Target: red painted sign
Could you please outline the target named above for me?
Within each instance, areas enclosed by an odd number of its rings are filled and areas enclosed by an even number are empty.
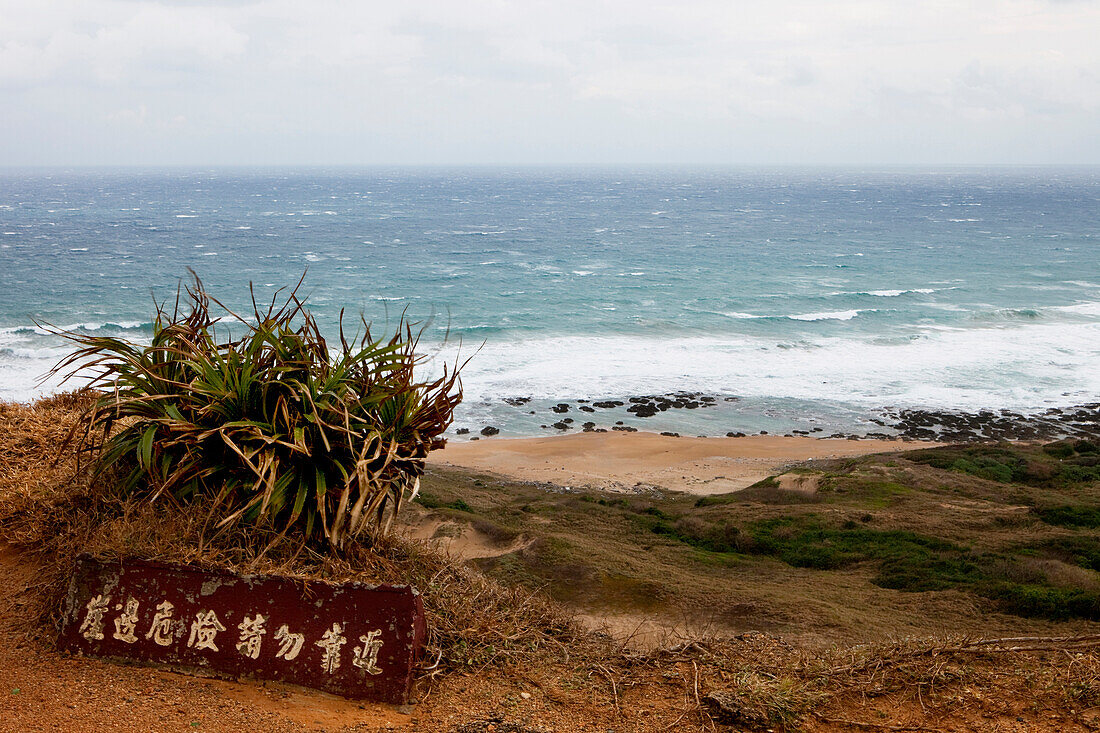
[[[355,582],[339,584],[274,576],[246,576],[141,560],[100,561],[85,555],[79,558],[65,598],[60,626],[59,645],[72,653],[201,669],[223,676],[277,680],[315,688],[353,698],[404,704],[408,700],[414,673],[427,634],[420,595],[409,586],[372,586]]]

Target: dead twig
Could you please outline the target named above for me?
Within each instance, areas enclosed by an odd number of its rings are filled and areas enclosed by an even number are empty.
[[[926,731],[934,733],[943,733],[943,729],[914,725],[896,725],[857,721],[839,718],[830,718],[814,713],[815,717],[822,722],[840,725],[847,725],[855,727],[895,731]]]

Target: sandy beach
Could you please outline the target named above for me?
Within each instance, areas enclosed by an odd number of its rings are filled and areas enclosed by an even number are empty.
[[[653,487],[698,494],[715,494],[736,491],[783,470],[785,466],[813,459],[829,459],[927,447],[927,443],[905,441],[821,439],[804,437],[752,436],[737,438],[699,438],[666,436],[648,432],[616,433],[581,433],[551,437],[499,439],[449,443],[443,450],[430,453],[428,463],[491,473],[518,480],[606,490],[628,491]]]

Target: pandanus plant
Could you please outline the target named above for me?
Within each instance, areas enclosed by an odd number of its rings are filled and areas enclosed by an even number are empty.
[[[417,353],[421,333],[402,316],[391,336],[376,340],[363,317],[358,337],[346,339],[341,312],[338,348],[331,348],[298,294],[301,282],[279,304],[279,294],[263,309],[252,298],[253,318],[239,317],[206,292],[196,275],[191,285],[178,291],[172,311],[157,302],[149,346],[117,338],[60,331],[78,348],[54,368],[67,379],[82,374],[101,395],[84,414],[75,434],[81,454],[91,458],[94,477],[111,471],[122,494],[204,507],[208,526],[217,531],[243,523],[278,538],[298,532],[308,543],[338,552],[354,540],[369,541],[386,533],[403,504],[416,496],[427,453],[444,445],[443,433],[462,397],[458,364],[442,368],[442,376],[418,383],[413,370],[424,361]]]

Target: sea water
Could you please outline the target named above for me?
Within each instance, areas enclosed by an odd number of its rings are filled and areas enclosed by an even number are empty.
[[[471,357],[463,373],[465,396],[455,427],[499,426],[503,435],[547,434],[553,403],[693,391],[718,396],[713,409],[670,411],[632,423],[642,428],[706,434],[813,426],[859,432],[881,408],[1033,411],[1094,401],[1100,396],[1100,168],[903,170],[473,169],[5,170],[0,178],[0,400],[27,400],[58,387],[41,376],[67,351],[66,343],[36,323],[142,341],[149,336],[153,300],[171,300],[191,267],[214,295],[233,308],[246,308],[250,282],[261,301],[305,277],[301,291],[326,330],[334,333],[341,308],[384,329],[403,313],[427,326],[422,343],[430,371],[446,359]],[[584,414],[603,428],[613,415]]]

